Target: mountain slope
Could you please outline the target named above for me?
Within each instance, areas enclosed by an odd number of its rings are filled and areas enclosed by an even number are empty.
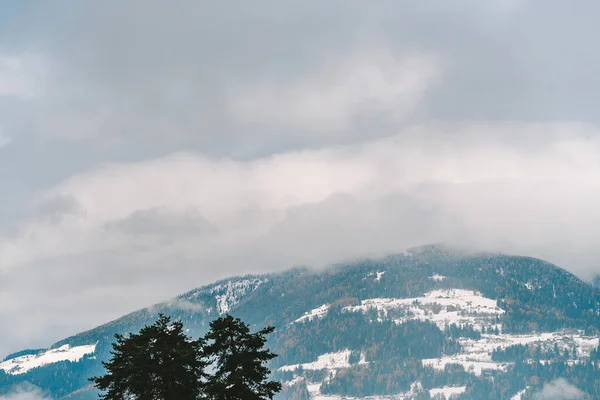
[[[14,355],[0,365],[0,392],[7,392],[11,386],[27,381],[37,385],[56,398],[82,399],[94,395],[85,378],[102,371],[99,362],[107,358],[114,333],[132,332],[154,321],[159,311],[182,320],[192,335],[204,334],[211,320],[226,312],[238,316],[256,328],[271,324],[277,327],[268,344],[280,355],[271,365],[276,377],[286,382],[283,398],[328,398],[394,395],[399,398],[425,398],[436,395],[478,399],[485,392],[487,398],[508,398],[519,393],[522,399],[528,398],[544,382],[556,377],[571,378],[584,390],[600,390],[600,372],[596,361],[600,323],[600,291],[564,270],[538,259],[497,254],[470,254],[439,246],[425,246],[398,255],[334,266],[318,272],[297,268],[283,273],[232,278],[193,290],[175,299],[130,314],[110,323],[58,342],[48,350]]]

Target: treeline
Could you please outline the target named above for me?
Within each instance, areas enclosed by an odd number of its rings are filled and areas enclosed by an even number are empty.
[[[573,385],[594,399],[600,398],[600,372],[597,361],[588,360],[580,363],[557,362],[557,361],[547,363],[519,361],[505,373],[495,375],[493,380],[483,378],[471,377],[467,385],[467,390],[461,399],[505,399],[528,387],[527,392],[522,396],[522,400],[535,399],[534,393],[541,391],[544,384],[560,378],[568,380]]]
[[[492,360],[496,362],[515,362],[521,360],[528,360],[539,361],[543,360],[558,361],[566,361],[577,358],[577,351],[576,347],[568,348],[560,348],[556,343],[551,348],[545,348],[539,345],[521,345],[519,344],[510,346],[503,349],[499,347],[492,352]]]
[[[447,364],[443,371],[423,366],[420,359],[407,360],[400,358],[392,358],[375,362],[368,365],[354,365],[350,368],[339,371],[321,386],[321,393],[353,397],[363,397],[408,392],[413,383],[419,381],[425,390],[447,386],[466,386],[466,392],[458,398],[468,400],[488,399],[493,400],[510,398],[526,387],[530,388],[522,399],[531,399],[532,394],[542,389],[543,384],[559,378],[567,379],[579,389],[588,394],[593,398],[600,398],[600,346],[592,351],[589,359],[574,363],[567,360],[560,361],[566,354],[555,346],[545,351],[538,346],[515,345],[503,350],[498,349],[494,353],[495,361],[505,361],[515,363],[505,371],[487,371],[479,377],[467,372],[461,364]],[[542,363],[546,357],[556,357]],[[421,398],[428,398],[426,394],[422,394]]]
[[[286,365],[310,362],[322,354],[347,350],[359,350],[364,353],[367,361],[377,361],[392,358],[408,359],[417,358],[434,358],[446,354],[454,354],[460,350],[460,346],[456,338],[462,335],[475,336],[472,327],[461,328],[455,327],[449,328],[448,334],[443,333],[434,323],[427,321],[410,320],[399,324],[389,320],[378,321],[369,314],[353,313],[342,313],[309,323],[291,325],[274,338],[273,347],[279,349],[280,355],[276,365]]]
[[[321,392],[325,394],[333,394],[345,396],[360,397],[372,396],[406,392],[410,390],[413,383],[419,381],[425,389],[449,386],[458,386],[465,385],[470,375],[459,365],[448,365],[442,372],[430,367],[423,367],[421,360],[415,359],[408,360],[397,358],[392,358],[384,361],[380,361],[367,365],[354,365],[350,368],[339,371],[334,377],[322,384]]]

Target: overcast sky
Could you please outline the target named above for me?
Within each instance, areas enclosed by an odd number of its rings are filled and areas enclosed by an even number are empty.
[[[545,258],[587,279],[600,271],[600,55],[598,49],[600,2],[552,0],[328,1],[248,1],[148,0],[4,0],[0,6],[0,357],[23,347],[44,347],[59,339],[214,280],[235,274],[281,270],[300,265],[320,266],[365,255],[381,255],[436,241]]]

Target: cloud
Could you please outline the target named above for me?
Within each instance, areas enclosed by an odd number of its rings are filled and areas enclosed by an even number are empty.
[[[43,394],[40,389],[32,385],[23,385],[12,392],[4,396],[0,396],[0,400],[45,400],[49,398]]]
[[[3,134],[2,129],[0,126],[0,149],[10,144],[11,140],[11,139]]]
[[[534,395],[534,399],[539,400],[569,400],[586,399],[590,396],[577,388],[564,379],[561,378],[548,383],[545,383],[542,389]]]
[[[470,2],[456,1],[425,6],[412,2],[386,2],[365,10],[361,2],[333,1],[325,7],[264,1],[260,5],[240,4],[234,9],[201,1],[182,0],[176,11],[157,0],[148,0],[141,8],[138,3],[80,1],[75,8],[65,0],[35,7],[24,17],[38,22],[35,39],[22,33],[21,47],[36,48],[43,67],[42,93],[19,114],[23,132],[48,138],[70,139],[90,150],[124,152],[135,146],[137,153],[170,152],[192,147],[214,155],[254,157],[300,147],[312,147],[385,136],[416,120],[492,120],[535,121],[577,120],[591,125],[599,122],[595,108],[600,87],[595,72],[600,66],[600,57],[582,50],[593,45],[595,1],[585,0],[575,10],[553,0],[538,8],[532,1],[493,1],[484,7]],[[579,23],[561,33],[554,28],[575,12]],[[530,40],[520,40],[525,32]]]
[[[52,197],[47,197],[39,200],[35,206],[34,213],[36,218],[57,222],[64,216],[80,212],[80,206],[74,197],[66,195],[60,195]]]
[[[202,304],[191,302],[187,300],[176,299],[169,302],[163,304],[167,309],[174,310],[193,311],[198,312],[206,310],[206,307]]]
[[[57,1],[23,8],[1,26],[0,57],[0,121],[12,144],[0,154],[0,193],[6,194],[0,209],[0,318],[11,322],[0,328],[1,347],[37,346],[158,302],[205,283],[234,274],[273,271],[300,264],[316,266],[364,255],[379,255],[430,242],[443,241],[546,258],[586,278],[598,269],[600,134],[597,105],[600,101],[600,55],[589,51],[598,35],[598,1],[584,0],[575,7],[562,1],[493,1],[484,3],[449,1],[426,5],[411,1],[382,2],[366,8],[361,1],[334,0],[316,7],[308,2],[242,2],[235,7],[203,1],[182,0],[173,8],[158,0]]]
[[[107,222],[105,228],[109,230],[116,230],[128,235],[137,235],[141,236],[150,235],[156,235],[168,237],[172,239],[176,239],[181,236],[193,236],[200,237],[206,234],[212,234],[216,233],[214,227],[204,219],[198,215],[194,209],[180,213],[174,213],[167,209],[159,207],[136,211],[129,216],[121,220]]]
[[[0,98],[9,96],[23,101],[30,100],[39,95],[40,89],[38,79],[40,79],[44,69],[44,64],[39,55],[26,53],[20,54],[9,54],[0,52]]]
[[[48,398],[41,395],[37,392],[19,392],[17,393],[0,397],[0,399],[5,400],[43,400]]]
[[[586,278],[594,274],[600,219],[595,206],[600,200],[600,142],[591,127],[567,124],[563,126],[468,124],[451,128],[461,132],[454,141],[439,142],[435,125],[415,127],[402,134],[361,143],[290,152],[244,161],[192,153],[180,153],[141,162],[116,163],[78,174],[45,191],[37,200],[38,207],[8,235],[0,236],[0,267],[4,276],[0,293],[4,316],[10,316],[11,328],[2,333],[13,341],[44,344],[49,334],[60,337],[114,318],[129,310],[146,307],[203,284],[236,274],[276,271],[298,265],[321,266],[357,257],[382,255],[425,243],[438,242],[537,256],[553,261]],[[519,134],[520,141],[494,142],[485,133],[506,129]],[[550,140],[532,150],[536,137],[544,132]],[[39,308],[40,294],[45,293],[44,308]]]
[[[322,134],[337,135],[346,134],[359,119],[364,119],[363,123],[369,123],[369,120],[386,118],[398,122],[405,120],[416,108],[427,90],[437,79],[440,72],[435,62],[428,57],[417,54],[399,59],[387,49],[376,50],[372,48],[363,54],[358,54],[345,58],[331,60],[316,71],[314,76],[305,77],[293,82],[255,82],[249,87],[234,90],[231,96],[230,106],[235,116],[244,123],[263,124],[271,124],[282,129],[300,129],[313,134]]]
[[[37,392],[19,392],[17,393],[11,394],[7,396],[2,396],[1,395],[0,400],[43,400],[48,398],[41,395]]]

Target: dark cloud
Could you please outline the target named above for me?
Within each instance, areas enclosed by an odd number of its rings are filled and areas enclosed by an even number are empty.
[[[109,230],[117,230],[127,235],[140,236],[161,236],[170,240],[177,240],[181,237],[196,237],[199,239],[207,235],[213,235],[217,233],[216,228],[200,216],[193,209],[182,213],[176,213],[164,208],[156,207],[151,209],[135,211],[131,216],[120,220],[108,222],[104,227]]]
[[[46,199],[38,203],[33,211],[37,218],[47,219],[53,222],[57,222],[64,216],[71,214],[75,214],[83,210],[78,202],[74,197],[67,195],[57,195],[57,196]]]
[[[235,6],[183,0],[172,6],[153,1],[54,2],[33,13],[39,34],[28,39],[46,51],[52,66],[52,102],[40,101],[31,105],[38,116],[36,130],[91,140],[94,146],[116,150],[134,146],[149,151],[195,147],[214,154],[252,156],[303,146],[314,146],[389,134],[402,127],[377,111],[363,123],[346,126],[338,136],[312,134],[292,120],[286,127],[264,121],[252,124],[236,120],[229,107],[231,96],[237,96],[242,88],[264,82],[281,86],[293,85],[348,57],[370,57],[368,49],[380,47],[399,59],[413,52],[438,56],[444,79],[429,91],[412,120],[523,120],[527,121],[572,120],[594,124],[598,122],[594,104],[598,104],[600,56],[591,51],[597,29],[592,17],[599,10],[596,2],[585,0],[574,6],[557,1],[494,1],[484,7],[468,1],[439,1],[424,5],[410,1],[382,2],[367,8],[361,3],[336,1],[321,5],[266,1],[256,4],[237,2]]]

